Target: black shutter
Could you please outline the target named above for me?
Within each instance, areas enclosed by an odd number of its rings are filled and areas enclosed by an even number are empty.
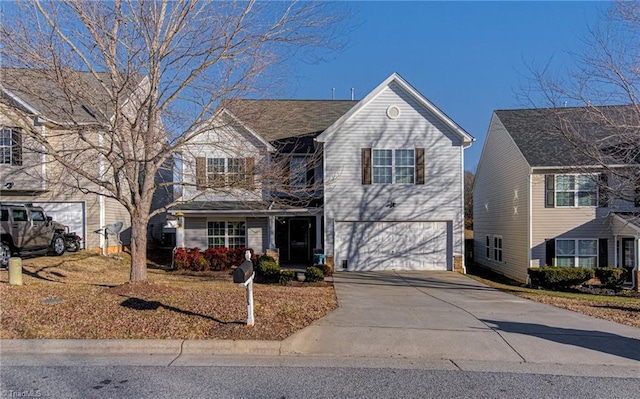
[[[598,207],[608,207],[609,205],[608,199],[609,195],[608,176],[604,173],[599,175],[598,182]]]
[[[548,266],[553,266],[554,264],[555,252],[555,239],[546,239],[546,254],[545,265]]]
[[[22,166],[22,135],[20,131],[13,129],[12,132],[12,165],[17,166]]]
[[[361,155],[362,161],[362,185],[368,185],[372,184],[372,152],[371,148],[362,148],[361,151],[362,157]]]
[[[551,208],[555,207],[555,175],[545,175],[545,208]]]
[[[604,238],[600,238],[599,241],[598,262],[598,267],[607,267],[608,265],[608,239]]]
[[[415,169],[416,177],[415,184],[420,185],[425,185],[425,161],[424,157],[425,153],[425,148],[415,148]]]
[[[206,168],[206,158],[202,157],[196,157],[196,185],[197,189],[201,190],[206,188],[207,179]]]

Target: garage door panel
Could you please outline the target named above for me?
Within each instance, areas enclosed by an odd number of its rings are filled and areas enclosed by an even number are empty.
[[[336,248],[340,262],[348,260],[348,270],[447,270],[446,258],[447,232],[446,222],[336,222]]]

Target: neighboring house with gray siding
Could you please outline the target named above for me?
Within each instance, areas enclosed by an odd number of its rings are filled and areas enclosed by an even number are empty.
[[[629,165],[609,165],[608,170],[593,165],[594,161],[576,146],[562,137],[557,128],[559,118],[580,127],[583,134],[596,140],[604,134],[601,125],[586,121],[585,108],[500,110],[493,113],[475,178],[473,193],[474,199],[474,238],[476,263],[520,281],[527,281],[527,267],[556,266],[579,267],[623,267],[630,271],[638,267],[640,227],[640,192],[622,199],[613,195],[608,188],[617,186],[615,170],[622,170]],[[609,107],[604,110],[616,116],[623,108]]]
[[[105,132],[98,131],[99,121],[86,104],[69,105],[59,87],[35,70],[0,67],[0,195],[3,202],[32,203],[42,206],[53,219],[69,227],[84,239],[83,248],[108,250],[107,245],[114,251],[117,245],[114,236],[108,237],[94,232],[110,224],[123,221],[125,232],[121,238],[127,244],[127,229],[130,225],[129,214],[125,208],[106,191],[101,195],[95,194],[101,189],[70,174],[46,152],[27,132],[34,132],[45,137],[60,151],[71,148],[76,144],[71,140],[79,135],[65,134],[79,125],[87,127],[86,137],[97,137]],[[76,74],[76,83],[88,89],[97,85],[94,76],[87,72],[71,72]],[[97,156],[85,165],[88,170],[94,170],[97,176],[103,160]],[[164,215],[155,221],[157,235],[159,239],[164,220]],[[142,76],[136,87],[144,85],[145,80]]]
[[[184,204],[173,208],[171,212],[184,218],[184,240],[177,245],[203,248],[215,246],[248,247],[261,254],[271,249],[278,250],[281,262],[311,264],[314,252],[323,253],[335,261],[335,270],[418,269],[452,270],[462,268],[464,252],[463,199],[464,150],[474,139],[398,75],[394,73],[360,101],[312,100],[236,100],[224,104],[218,115],[224,123],[212,129],[183,153],[183,178],[189,189],[184,189]],[[288,186],[313,187],[305,201],[274,201],[279,193],[264,189],[263,164],[274,164],[286,154],[284,169]],[[231,179],[239,184],[216,189],[216,182]]]

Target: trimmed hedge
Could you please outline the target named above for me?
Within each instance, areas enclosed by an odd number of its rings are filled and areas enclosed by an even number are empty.
[[[262,282],[270,283],[274,283],[280,280],[281,271],[279,266],[273,257],[267,255],[263,255],[258,258],[258,261],[256,267],[256,273],[260,278]]]
[[[289,282],[291,281],[295,281],[297,279],[295,270],[282,270],[280,271],[279,282],[280,284],[285,285]]]
[[[595,276],[600,280],[601,284],[607,288],[613,289],[617,291],[621,290],[625,282],[626,278],[626,271],[621,268],[595,268]]]
[[[324,281],[324,275],[323,270],[317,267],[311,266],[306,268],[305,275],[305,282],[315,282]]]
[[[586,268],[562,267],[543,267],[541,268],[528,268],[528,274],[531,281],[531,285],[535,287],[554,288],[564,288],[581,284],[594,277],[594,270]]]
[[[223,271],[230,270],[232,267],[237,266],[245,260],[245,253],[248,249],[253,255],[253,250],[246,248],[238,248],[234,249],[224,248],[207,248],[203,253],[198,247],[192,248],[178,248],[174,254],[174,267],[180,270],[203,271]]]

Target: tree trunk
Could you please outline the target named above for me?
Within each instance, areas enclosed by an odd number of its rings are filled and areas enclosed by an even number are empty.
[[[639,292],[640,292],[640,268],[638,268],[635,272],[635,282],[634,291]]]
[[[146,250],[147,246],[147,219],[139,216],[134,216],[131,221],[132,222],[131,247],[131,259],[130,282],[141,282],[147,280],[147,254]]]

